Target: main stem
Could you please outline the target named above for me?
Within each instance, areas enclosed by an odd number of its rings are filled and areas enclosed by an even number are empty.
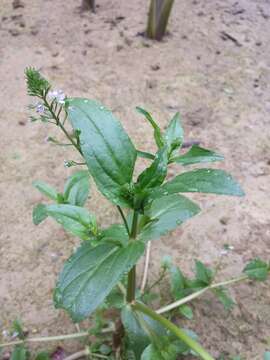
[[[130,303],[135,299],[136,281],[136,265],[134,265],[130,271],[128,275],[127,297],[127,302]],[[134,241],[135,240],[137,235],[138,217],[138,213],[135,209],[133,216],[132,225],[130,235],[130,241]]]
[[[138,302],[133,302],[131,305],[134,310],[137,311],[141,312],[147,315],[161,324],[166,328],[179,339],[185,343],[204,360],[214,360],[214,358],[209,354],[207,352],[203,347],[189,336],[186,333],[164,317],[158,314],[154,311],[143,304]]]

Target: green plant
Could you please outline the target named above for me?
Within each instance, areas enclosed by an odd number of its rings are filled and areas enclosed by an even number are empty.
[[[165,34],[170,14],[173,6],[174,0],[151,0],[149,12],[148,17],[147,32],[146,30],[147,37],[157,40],[161,40]]]
[[[192,308],[186,304],[207,291],[212,291],[222,302],[227,309],[234,305],[224,286],[248,279],[265,280],[269,272],[269,265],[258,258],[250,262],[244,269],[244,274],[236,278],[218,283],[214,282],[215,272],[197,260],[194,279],[187,278],[167,257],[164,261],[159,279],[145,289],[146,281],[139,291],[136,282],[136,264],[149,246],[150,242],[163,236],[200,212],[200,207],[182,194],[196,192],[241,196],[245,195],[240,186],[229,174],[222,170],[204,168],[183,172],[170,180],[166,180],[168,167],[175,162],[185,167],[192,164],[218,161],[224,159],[221,155],[195,145],[184,154],[180,153],[184,135],[178,112],[172,119],[164,133],[149,113],[141,108],[136,108],[153,127],[157,150],[155,154],[137,150],[119,122],[110,111],[98,102],[82,98],[67,98],[62,91],[53,91],[48,81],[35,69],[27,68],[26,73],[28,94],[38,99],[38,104],[32,106],[38,113],[30,119],[54,124],[66,135],[68,142],[63,144],[53,137],[47,140],[58,146],[73,146],[83,161],[65,161],[66,166],[86,166],[86,170],[81,170],[69,176],[62,193],[40,181],[35,181],[33,185],[50,200],[52,204],[38,204],[33,210],[33,221],[37,225],[49,216],[62,225],[67,231],[81,239],[81,245],[66,262],[57,282],[54,294],[55,306],[67,311],[75,323],[91,316],[92,327],[86,332],[48,338],[23,338],[1,346],[22,344],[35,341],[50,341],[95,335],[96,341],[86,348],[84,355],[90,354],[94,357],[113,359],[172,360],[191,352],[207,360],[214,359],[198,342],[195,334],[186,329],[181,329],[168,319],[172,311],[179,310],[181,315],[192,318]],[[89,195],[89,179],[93,179],[98,189],[118,210],[123,223],[112,225],[104,229],[98,226],[95,216],[84,207]],[[154,296],[152,289],[164,278],[169,272],[173,303],[154,311],[149,305]],[[149,159],[150,165],[134,180],[134,169],[137,157]],[[119,315],[110,321],[104,315],[109,308],[115,308]],[[72,128],[68,130],[68,119]]]

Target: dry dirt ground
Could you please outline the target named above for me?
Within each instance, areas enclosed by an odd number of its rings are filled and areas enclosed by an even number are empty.
[[[225,155],[225,162],[219,166],[231,172],[243,186],[247,196],[240,199],[211,196],[192,196],[202,205],[203,213],[172,234],[155,243],[151,258],[151,272],[156,276],[161,257],[165,254],[171,254],[178,265],[190,274],[195,257],[212,266],[220,260],[224,243],[235,247],[222,260],[220,280],[238,274],[249,259],[259,256],[266,260],[270,258],[270,205],[269,198],[270,168],[270,97],[269,93],[270,73],[270,0],[264,0],[180,0],[176,1],[169,26],[170,34],[160,43],[150,41],[139,35],[145,28],[148,1],[100,0],[96,15],[79,11],[80,1],[23,0],[23,7],[13,8],[11,0],[1,0],[0,15],[0,95],[1,102],[0,123],[1,142],[0,163],[1,232],[0,237],[0,303],[1,307],[0,324],[1,331],[5,331],[16,317],[21,318],[31,334],[51,335],[77,331],[67,315],[53,308],[52,293],[58,271],[78,241],[67,234],[51,220],[37,227],[32,224],[31,213],[34,205],[44,198],[32,188],[31,181],[41,179],[61,189],[64,181],[72,171],[63,167],[63,159],[76,159],[76,154],[48,145],[46,137],[57,133],[52,127],[29,123],[26,110],[29,99],[26,95],[23,72],[25,67],[30,65],[41,69],[56,87],[73,96],[84,96],[101,100],[117,114],[139,149],[154,150],[150,127],[133,109],[139,104],[152,111],[163,127],[176,110],[181,112],[187,139],[200,139],[203,146],[215,149]],[[229,314],[209,294],[195,304],[195,319],[186,325],[198,332],[201,341],[216,358],[224,353],[226,359],[236,354],[247,360],[262,359],[264,351],[270,348],[270,292],[269,283],[260,284],[242,284],[231,289],[238,306]],[[119,219],[117,213],[93,190],[93,199],[88,206],[96,212],[101,223],[105,225]],[[80,348],[79,342],[70,342],[64,346],[71,352]],[[170,173],[181,170],[175,167]]]

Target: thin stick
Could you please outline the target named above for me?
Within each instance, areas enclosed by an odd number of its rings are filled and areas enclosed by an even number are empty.
[[[156,313],[161,314],[167,312],[184,304],[200,296],[207,291],[215,288],[233,284],[234,283],[249,279],[248,278],[248,276],[244,275],[230,280],[229,280],[218,283],[213,284],[198,291],[175,302],[157,310]]]
[[[82,332],[78,333],[74,333],[65,335],[54,336],[48,337],[43,337],[27,338],[23,340],[16,340],[11,342],[5,343],[0,344],[0,348],[17,345],[25,343],[42,342],[59,341],[72,339],[90,336],[89,332]],[[109,328],[105,328],[101,330],[101,333],[106,333],[115,331],[114,330],[113,326]]]
[[[36,342],[43,342],[56,341],[72,339],[77,338],[85,337],[89,336],[89,332],[83,332],[79,333],[75,333],[64,335],[55,336],[47,337],[41,337],[29,338],[27,339],[14,341],[7,343],[0,344],[0,348],[8,346],[11,346],[29,342],[29,343]]]
[[[86,349],[75,353],[71,355],[66,357],[66,358],[63,359],[65,360],[74,360],[78,359],[82,357],[89,356],[90,354],[89,350],[87,347]]]
[[[150,256],[151,248],[151,244],[150,240],[147,244],[145,258],[144,271],[141,286],[141,292],[143,295],[147,281],[148,272],[149,266]]]

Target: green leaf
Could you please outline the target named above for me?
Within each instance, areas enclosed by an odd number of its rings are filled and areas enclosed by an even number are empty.
[[[183,196],[179,195],[170,195],[168,196],[164,196],[156,199],[150,204],[145,208],[145,215],[151,219],[151,221],[145,224],[140,233],[139,238],[146,241],[158,238],[167,234],[167,233],[183,223],[185,221],[199,213],[200,209],[197,205],[188,199]]]
[[[99,348],[99,352],[104,355],[108,355],[112,352],[112,348],[106,344],[102,344]]]
[[[193,312],[191,307],[187,305],[183,304],[185,305],[180,306],[179,309],[179,313],[185,317],[186,318],[190,320],[194,319],[193,318]]]
[[[183,142],[184,133],[181,125],[180,118],[180,114],[178,113],[177,112],[170,122],[166,130],[165,135],[165,142],[168,148],[168,152],[170,156],[172,155],[174,151],[180,148]]]
[[[155,159],[155,155],[150,153],[138,150],[137,151],[137,155],[142,158],[153,160]]]
[[[264,359],[262,360],[270,360],[270,351],[266,351],[264,354]]]
[[[185,291],[184,293],[185,285],[185,278],[181,271],[177,266],[171,265],[169,268],[170,275],[171,291],[172,294],[174,298],[174,300],[178,300],[185,296]]]
[[[112,202],[117,205],[128,207],[132,207],[132,201],[129,189],[132,178],[137,153],[130,139],[119,122],[108,109],[99,103],[91,100],[80,98],[75,98],[66,100],[67,106],[67,112],[72,125],[75,131],[80,130],[79,136],[81,149],[90,172],[100,192]]]
[[[146,189],[155,187],[161,185],[166,177],[167,173],[167,164],[168,160],[167,153],[167,148],[165,147],[158,151],[157,155],[151,165],[142,172],[139,176],[136,185],[137,186],[142,189]]]
[[[207,286],[212,282],[213,278],[213,271],[209,268],[204,265],[201,261],[197,260],[195,262],[195,271],[196,279],[201,282]]]
[[[64,192],[64,197],[65,201],[72,205],[83,206],[87,200],[89,193],[89,172],[84,170],[75,173],[69,177],[65,185]]]
[[[161,354],[157,348],[152,344],[150,344],[144,351],[141,357],[141,360],[164,360],[163,356]]]
[[[165,341],[166,340],[164,337],[163,342],[163,346],[159,346],[156,344],[150,344],[144,351],[142,355],[141,360],[176,360],[179,353],[182,353],[182,351],[179,351],[179,349],[176,343],[172,342],[167,338],[166,344]]]
[[[42,352],[40,352],[36,355],[35,360],[50,360],[51,358],[49,354],[50,353],[48,353],[44,351]]]
[[[58,194],[56,190],[54,188],[42,181],[34,181],[33,184],[33,186],[37,189],[43,194],[52,200],[57,201],[57,198]]]
[[[38,225],[47,218],[48,214],[47,215],[46,205],[42,204],[39,204],[35,206],[33,210],[32,217],[33,223],[36,225]]]
[[[25,337],[25,333],[23,329],[23,326],[20,320],[17,319],[13,321],[12,326],[12,332],[16,333],[16,336],[21,340],[23,340]]]
[[[254,280],[263,281],[267,279],[269,268],[268,264],[263,261],[259,259],[255,259],[249,262],[245,267],[243,271],[250,279]]]
[[[114,308],[118,309],[122,309],[125,303],[125,299],[122,293],[119,289],[117,285],[110,293],[106,298],[105,303],[106,309]]]
[[[197,145],[193,145],[189,151],[184,154],[171,159],[171,162],[175,162],[184,165],[188,165],[200,163],[211,162],[220,161],[224,160],[224,157],[210,150],[202,148]]]
[[[227,289],[223,287],[221,287],[213,289],[213,292],[218,298],[223,305],[225,309],[229,311],[230,310],[234,307],[235,303],[234,301],[229,294]]]
[[[200,169],[187,172],[179,175],[170,181],[164,184],[161,188],[161,192],[170,194],[177,193],[193,192],[210,193],[225,195],[239,196],[243,196],[244,193],[240,186],[229,174],[222,170],[214,169]]]
[[[136,359],[140,359],[143,351],[151,342],[160,346],[164,345],[163,339],[167,339],[167,332],[162,325],[158,322],[149,317],[144,314],[137,312],[132,311],[129,306],[122,309],[121,315],[121,319],[125,329],[127,335],[128,341],[128,348],[134,352]]]
[[[124,326],[128,344],[127,345],[128,349],[134,353],[136,359],[140,359],[140,357],[145,348],[149,345],[150,341],[149,337],[143,329],[140,324],[137,317],[132,311],[128,305],[122,309],[121,315],[121,319],[123,326]]]
[[[93,247],[89,242],[85,242],[70,258],[66,263],[57,283],[54,295],[55,307],[67,310],[75,322],[81,321],[92,313],[104,300],[125,273],[129,271],[142,255],[145,247],[143,243],[139,241],[130,242],[126,248],[120,248],[108,243]]]
[[[128,234],[124,225],[115,224],[104,230],[102,230],[98,238],[98,240],[103,242],[112,243],[119,246],[127,246],[129,239]]]
[[[27,360],[28,358],[28,353],[24,345],[16,345],[11,355],[11,360]]]
[[[145,117],[152,126],[154,130],[154,136],[156,144],[158,148],[162,148],[164,144],[163,138],[160,127],[157,124],[150,113],[140,107],[136,107],[136,110]]]
[[[65,204],[61,205],[47,205],[46,208],[47,214],[56,220],[60,224],[69,232],[77,236],[83,240],[89,240],[93,236],[97,235],[97,226],[96,221],[94,216],[89,213],[86,209],[76,206]]]

